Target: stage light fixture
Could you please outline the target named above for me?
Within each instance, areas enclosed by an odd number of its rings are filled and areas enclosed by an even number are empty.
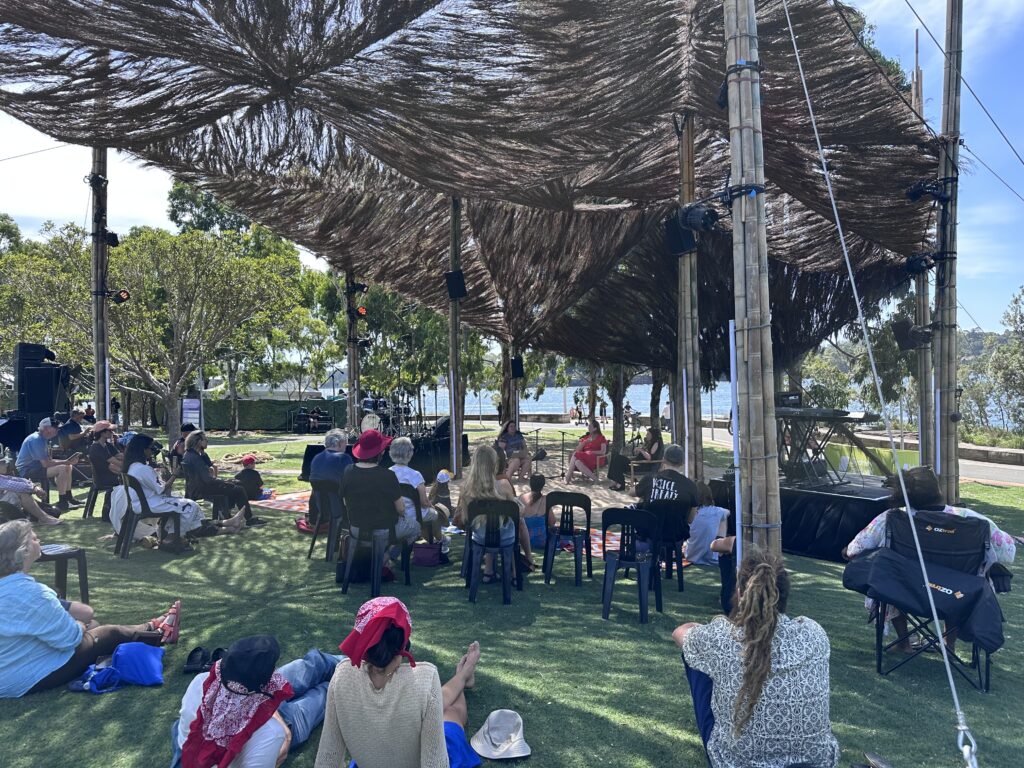
[[[906,264],[906,272],[912,276],[924,274],[928,272],[935,264],[931,254],[927,253],[917,253],[907,257]]]
[[[367,350],[371,348],[372,342],[368,339],[364,338],[357,341],[357,346],[359,350]]]
[[[368,310],[366,306],[362,305],[358,305],[355,310],[357,315],[362,318],[366,318],[368,314]]]
[[[926,195],[930,196],[936,201],[941,203],[948,202],[950,198],[949,194],[944,191],[942,184],[942,180],[930,179],[918,181],[908,187],[905,193],[907,198],[913,202],[917,202]]]
[[[910,319],[900,318],[892,321],[892,331],[898,347],[902,351],[911,351],[929,345],[932,340],[932,328],[915,325]]]
[[[107,246],[112,247],[119,247],[119,238],[117,234],[105,229],[103,232],[103,239]]]
[[[447,271],[444,275],[448,294],[451,301],[457,301],[468,296],[463,270]]]
[[[718,213],[712,208],[699,204],[692,204],[679,209],[677,216],[681,227],[686,230],[708,232],[713,231],[719,217]]]
[[[111,297],[113,304],[121,304],[126,302],[130,300],[130,292],[126,289],[122,289],[112,293]]]
[[[346,286],[346,291],[351,294],[364,293],[368,292],[368,285],[363,283],[356,282],[352,282]]]

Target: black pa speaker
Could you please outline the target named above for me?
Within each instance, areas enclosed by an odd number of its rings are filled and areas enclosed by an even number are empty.
[[[41,366],[39,367],[28,367],[23,370],[19,392],[19,409],[28,413],[45,413],[49,415],[55,412],[64,412],[70,410],[68,391],[70,383],[70,374],[67,366]]]
[[[456,301],[466,297],[468,295],[465,282],[464,273],[460,270],[445,272],[445,279],[448,293],[450,300]]]
[[[524,364],[522,356],[512,356],[510,360],[511,366],[511,377],[514,379],[520,379],[525,377]]]
[[[665,242],[668,252],[672,255],[679,257],[697,249],[696,239],[693,231],[683,228],[680,224],[677,216],[673,215],[665,220]]]
[[[932,339],[932,332],[930,328],[924,328],[920,326],[914,325],[912,321],[906,318],[894,319],[891,326],[898,348],[902,351],[910,351],[930,344]]]

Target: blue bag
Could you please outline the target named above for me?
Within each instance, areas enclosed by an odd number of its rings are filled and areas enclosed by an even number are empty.
[[[129,642],[117,646],[113,654],[112,665],[120,674],[121,683],[148,686],[163,685],[163,667],[164,647],[154,646],[139,642]]]
[[[79,692],[87,691],[97,695],[118,690],[121,686],[121,676],[117,669],[110,667],[97,668],[93,663],[82,676],[68,683],[68,690]]]

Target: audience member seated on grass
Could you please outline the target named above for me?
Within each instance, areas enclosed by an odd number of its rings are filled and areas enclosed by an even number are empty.
[[[189,489],[189,493],[195,494],[197,498],[210,498],[214,496],[226,497],[230,508],[239,509],[243,515],[245,527],[254,527],[264,525],[266,521],[253,516],[245,488],[239,483],[233,480],[222,480],[217,477],[218,472],[206,452],[208,441],[205,432],[198,430],[189,434],[185,442],[186,450],[182,460],[183,466],[187,467],[195,485]]]
[[[351,535],[358,536],[360,530],[383,530],[395,525],[397,533],[399,521],[404,517],[405,509],[398,476],[390,470],[379,466],[379,461],[391,442],[390,438],[385,438],[378,430],[367,430],[362,433],[353,447],[352,454],[357,462],[344,473],[341,482],[341,493],[349,518]]]
[[[123,461],[117,446],[113,426],[109,421],[99,420],[94,425],[91,432],[93,441],[88,450],[88,456],[92,470],[94,484],[100,488],[114,488],[120,483],[119,472],[115,472],[111,464],[111,459],[116,459],[115,465],[123,471]]]
[[[930,467],[922,466],[907,470],[903,474],[909,504],[913,509],[941,512],[960,518],[972,517],[984,520],[988,523],[990,534],[990,545],[987,550],[982,575],[996,562],[1007,564],[1014,562],[1016,546],[1012,537],[998,528],[992,520],[968,508],[957,508],[946,504],[938,479]],[[883,512],[872,520],[844,549],[842,554],[848,560],[866,552],[886,546],[888,512]],[[907,621],[905,615],[892,606],[887,606],[886,620],[891,622],[901,638],[907,636]],[[893,490],[893,508],[902,510],[904,506],[902,491],[897,483]],[[954,628],[946,636],[946,646],[951,653],[955,650],[956,632]],[[897,646],[903,651],[909,653],[913,652],[909,638]],[[865,604],[870,615],[874,610],[874,600],[866,597]]]
[[[339,647],[352,663],[340,663],[328,689],[326,714],[314,768],[341,768],[351,759],[357,768],[473,768],[483,762],[470,746],[465,731],[468,721],[468,709],[464,691],[475,686],[475,671],[480,655],[479,643],[473,642],[458,664],[454,676],[442,686],[436,666],[427,662],[416,662],[410,652],[411,621],[406,606],[395,597],[379,597],[362,604],[356,616],[355,627]]]
[[[785,613],[790,587],[789,576],[778,557],[758,550],[746,556],[739,570],[735,612],[728,618],[721,615],[708,624],[684,623],[673,632],[673,638],[681,649],[699,730],[712,768],[783,768],[796,764],[833,768],[838,764],[839,748],[829,725],[829,639],[819,624],[805,617],[790,618]]]
[[[209,673],[197,675],[189,685],[182,699],[179,717],[172,728],[173,768],[206,768],[210,766],[231,766],[235,768],[275,768],[285,761],[290,751],[297,749],[323,721],[328,685],[338,664],[345,657],[312,649],[303,657],[274,670],[280,656],[279,644],[273,635],[259,635],[240,639],[231,644],[222,659],[214,664]]]
[[[0,460],[0,501],[12,507],[14,511],[12,519],[27,514],[42,524],[50,526],[58,525],[62,522],[59,518],[49,515],[36,500],[36,495],[41,500],[45,500],[46,495],[42,488],[35,484],[30,479],[7,474],[10,466],[5,462]]]
[[[51,418],[44,418],[39,423],[37,431],[26,437],[18,453],[16,467],[19,475],[44,485],[49,478],[55,482],[60,497],[56,508],[62,511],[67,511],[72,508],[84,506],[84,503],[73,498],[71,493],[72,475],[72,466],[80,459],[78,452],[63,460],[56,460],[49,458],[48,443],[56,436],[58,431]]]
[[[656,427],[652,426],[647,429],[643,445],[633,449],[631,456],[627,457],[616,453],[609,457],[608,479],[612,481],[610,489],[617,491],[625,491],[625,479],[630,467],[630,461],[634,460],[647,461],[659,461],[663,458],[664,446],[662,432]],[[640,474],[649,474],[655,465],[641,465]]]
[[[75,408],[70,412],[68,420],[59,427],[57,437],[59,446],[62,450],[71,452],[84,450],[88,442],[89,433],[83,430],[84,414],[82,410]]]
[[[510,478],[519,474],[521,480],[530,476],[531,470],[531,455],[527,445],[526,439],[513,420],[509,420],[504,423],[498,436],[495,445],[496,450],[503,452],[507,463],[507,472]]]
[[[730,510],[716,506],[710,487],[704,481],[696,484],[699,506],[691,512],[686,557],[694,565],[718,565],[719,553],[712,548],[712,543],[726,535]]]
[[[452,500],[449,484],[451,480],[451,473],[446,469],[442,469],[436,475],[434,484],[431,487],[428,494],[428,503],[446,516],[449,521],[453,520],[454,514],[455,506]]]
[[[572,456],[564,479],[566,483],[572,482],[574,474],[577,470],[592,482],[597,480],[595,473],[600,460],[607,455],[608,442],[601,432],[600,426],[596,419],[589,420],[588,434],[580,438],[577,448]]]
[[[400,437],[393,440],[389,447],[389,454],[393,462],[391,470],[397,476],[399,483],[413,486],[419,495],[423,525],[416,521],[415,506],[411,500],[404,498],[404,515],[396,527],[397,538],[413,543],[421,537],[434,541],[441,540],[441,529],[449,524],[447,517],[441,518],[437,510],[430,504],[422,474],[408,465],[414,454],[414,447],[410,438]]]
[[[243,456],[241,461],[243,468],[235,475],[234,479],[244,488],[249,501],[260,500],[263,494],[263,479],[259,472],[255,469],[256,459],[253,455],[249,454]]]
[[[314,457],[310,464],[309,481],[332,481],[340,484],[345,472],[353,463],[353,459],[346,452],[348,437],[342,429],[332,429],[327,432],[324,437],[325,450]]]
[[[135,641],[153,645],[176,642],[178,635],[178,603],[167,613],[144,624],[133,626],[96,625],[91,607],[82,604],[60,600],[52,589],[39,583],[27,574],[31,566],[41,555],[40,544],[28,521],[13,521],[0,525],[0,632],[0,698],[16,698],[26,694],[62,686],[79,677],[100,657],[110,655],[118,644]]]
[[[472,501],[483,499],[504,499],[514,501],[521,505],[508,481],[497,477],[499,465],[499,454],[489,445],[479,445],[474,452],[467,476],[460,491],[458,504],[455,515],[455,524],[464,530],[467,526],[469,505]],[[524,520],[521,516],[518,535],[526,561],[525,566],[532,571],[535,567],[529,540],[529,531]],[[512,519],[507,517],[501,524],[501,542],[503,546],[514,542],[516,533]],[[483,544],[485,540],[485,517],[477,517],[470,533],[475,543]],[[494,562],[492,555],[485,555],[483,583],[494,583],[498,580],[494,570]]]
[[[180,516],[180,532],[183,538],[192,533],[210,529],[198,504],[193,500],[167,495],[174,478],[161,483],[154,468],[149,464],[160,446],[148,435],[140,433],[134,436],[127,447],[124,459],[125,473],[139,481],[151,512],[178,512]],[[127,511],[127,498],[123,485],[118,485],[111,496],[110,519],[115,532],[120,533],[121,526]],[[161,548],[173,551],[188,551],[187,542],[175,539],[169,523],[165,528],[167,536],[160,544]],[[244,518],[241,512],[223,523],[223,530],[235,534],[245,527]],[[157,526],[140,522],[135,531],[135,538],[149,537],[157,533]],[[137,495],[133,489],[131,498],[133,509],[140,510]]]
[[[662,541],[667,545],[686,540],[690,534],[689,521],[696,510],[699,502],[696,484],[683,474],[684,470],[685,453],[679,445],[671,444],[665,448],[661,466],[655,474],[645,476],[637,486],[636,493],[640,498],[639,507],[655,513],[662,521]]]

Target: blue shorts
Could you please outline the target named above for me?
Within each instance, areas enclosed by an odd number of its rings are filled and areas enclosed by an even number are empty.
[[[66,611],[69,611],[71,606],[71,601],[67,600],[58,598],[59,602]]]
[[[472,748],[469,743],[464,730],[461,725],[447,720],[444,724],[444,730],[446,745],[450,768],[474,768],[482,764],[482,760]],[[356,761],[351,761],[348,768],[358,768]]]

